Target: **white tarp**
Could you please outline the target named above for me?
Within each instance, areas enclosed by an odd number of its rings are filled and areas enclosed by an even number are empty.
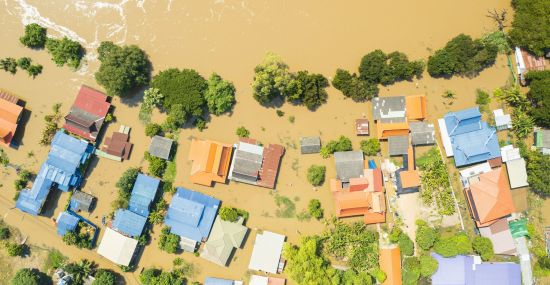
[[[104,234],[98,249],[98,254],[108,259],[117,264],[127,266],[129,265],[135,251],[138,241],[135,239],[127,237],[115,231],[110,228],[106,228],[105,234]]]
[[[265,232],[256,235],[256,240],[255,240],[252,254],[249,266],[249,269],[272,273],[276,275],[285,239],[286,236],[267,231],[263,231]]]

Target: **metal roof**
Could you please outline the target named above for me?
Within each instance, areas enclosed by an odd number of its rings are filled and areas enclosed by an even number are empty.
[[[131,211],[142,216],[147,217],[149,214],[149,208],[151,203],[154,199],[156,195],[160,181],[159,179],[148,176],[144,174],[139,173],[134,184],[133,190],[132,190],[128,208]]]
[[[337,178],[344,182],[344,183],[349,182],[349,178],[355,178],[363,176],[364,164],[364,159],[362,151],[347,151],[345,152],[334,152],[334,158],[336,166]]]
[[[133,237],[139,237],[143,231],[143,229],[147,221],[147,218],[128,210],[124,209],[118,209],[115,213],[115,217],[112,223],[112,228],[128,236]]]
[[[268,231],[265,231],[257,234],[255,239],[252,253],[249,265],[249,269],[267,272],[271,273],[276,274],[278,267],[286,236]]]
[[[426,122],[409,122],[409,126],[411,133],[411,141],[412,145],[430,145],[435,143],[435,130],[434,125]]]
[[[149,153],[154,156],[160,158],[165,159],[165,160],[169,158],[170,153],[173,142],[173,140],[161,136],[156,135],[152,139],[149,149]]]
[[[66,211],[60,213],[59,214],[56,220],[57,228],[57,234],[61,236],[64,236],[67,232],[75,230],[78,224],[79,220],[79,218],[73,215]]]
[[[243,222],[242,217],[240,220],[241,223],[225,221],[218,216],[215,221],[213,227],[206,243],[201,251],[200,256],[205,259],[222,266],[227,266],[230,257],[235,248],[240,248],[249,229],[241,224]]]
[[[303,137],[300,139],[300,143],[301,153],[304,154],[318,153],[320,151],[321,145],[321,141],[319,137]]]
[[[389,155],[392,156],[408,154],[407,153],[409,145],[409,140],[408,136],[392,136],[388,138],[389,151]]]
[[[79,191],[76,190],[71,197],[70,204],[70,209],[74,211],[90,211],[94,198],[92,195]]]
[[[377,97],[372,100],[373,112],[373,119],[376,120],[382,120],[380,119],[391,120],[385,122],[391,122],[392,119],[399,120],[404,120],[405,116],[406,104],[404,96],[393,96],[391,97]]]
[[[107,227],[104,234],[101,242],[97,250],[100,255],[119,265],[128,266],[133,256],[138,243],[139,242],[135,239],[127,237]]]

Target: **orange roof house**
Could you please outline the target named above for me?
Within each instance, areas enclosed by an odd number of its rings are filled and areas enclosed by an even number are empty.
[[[406,108],[406,115],[409,120],[424,120],[427,116],[426,98],[425,95],[414,95],[410,96],[406,96],[405,98]]]
[[[489,172],[479,175],[476,181],[470,182],[470,187],[465,190],[470,207],[471,213],[478,227],[489,226],[500,219],[513,213],[515,209],[510,188],[504,168],[496,168]]]
[[[0,93],[0,144],[10,145],[17,128],[19,120],[20,120],[23,109],[24,108],[16,104],[20,101],[15,97],[6,93]]]
[[[407,136],[409,133],[409,125],[407,121],[406,120],[402,122],[393,122],[385,123],[381,121],[376,121],[378,139],[386,139],[391,136]]]
[[[393,247],[380,248],[379,253],[379,264],[382,271],[386,273],[386,280],[381,285],[401,285],[402,283],[401,263],[400,248],[397,246],[391,246]]]
[[[207,186],[212,186],[212,182],[216,182],[225,183],[226,181],[229,170],[233,148],[231,144],[225,144],[213,141],[205,140],[193,140],[191,143],[189,158],[193,163],[192,164],[190,178],[191,182]]]

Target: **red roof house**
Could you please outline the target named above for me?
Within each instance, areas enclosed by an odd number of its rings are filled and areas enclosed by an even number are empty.
[[[87,86],[83,85],[80,90],[74,103],[69,113],[65,118],[66,122],[63,128],[68,131],[85,139],[95,142],[103,124],[106,116],[109,111],[111,105],[107,100],[108,98],[105,94]]]

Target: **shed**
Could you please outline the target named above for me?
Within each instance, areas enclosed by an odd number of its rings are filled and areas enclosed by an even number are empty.
[[[510,114],[504,114],[502,109],[496,109],[498,110],[493,110],[493,112],[495,124],[497,130],[501,130],[510,129],[512,126],[512,122]]]
[[[82,211],[90,212],[93,202],[95,198],[91,195],[81,191],[75,190],[70,200],[70,209],[75,212]]]
[[[369,135],[369,120],[367,119],[356,119],[355,122],[355,127],[356,135]]]
[[[143,231],[143,227],[144,228],[147,221],[147,218],[125,209],[118,209],[115,213],[114,219],[112,223],[112,228],[117,231],[128,236],[133,237],[139,237]]]
[[[79,219],[79,218],[73,215],[66,211],[60,212],[56,220],[57,228],[57,234],[61,236],[64,236],[67,232],[75,230],[78,225]]]
[[[253,249],[252,254],[249,265],[249,269],[261,271],[276,274],[278,269],[282,251],[284,243],[286,236],[278,234],[269,231],[265,231],[262,233],[258,233],[255,240]]]
[[[341,180],[342,183],[349,183],[350,178],[354,178],[361,177],[364,171],[364,161],[363,152],[359,151],[347,151],[343,152],[334,152],[334,158],[336,166],[337,178]]]
[[[115,231],[110,228],[106,228],[102,239],[99,245],[98,250],[98,254],[119,265],[128,266],[131,261],[138,243],[137,240],[123,235]]]
[[[408,153],[409,141],[409,137],[407,136],[392,136],[388,138],[389,152],[389,156],[405,155]]]
[[[149,149],[149,153],[153,156],[167,160],[169,158],[173,141],[173,140],[161,136],[155,135],[152,139]]]
[[[507,170],[511,189],[518,188],[528,186],[528,180],[525,160],[522,158],[518,159],[510,160],[506,162]]]
[[[119,157],[126,160],[129,158],[130,153],[133,146],[129,141],[129,134],[118,132],[113,132],[112,137],[107,137],[104,142],[104,147],[103,145],[102,150],[111,155]]]
[[[217,278],[211,277],[207,277],[205,280],[205,281],[204,285],[243,285],[243,282],[241,281],[232,280]]]
[[[435,130],[434,125],[426,122],[409,122],[409,126],[411,133],[411,142],[413,146],[420,145],[430,145],[435,144]]]
[[[314,136],[312,137],[301,137],[300,142],[301,154],[306,154],[319,153],[321,148],[321,141],[319,137]]]

